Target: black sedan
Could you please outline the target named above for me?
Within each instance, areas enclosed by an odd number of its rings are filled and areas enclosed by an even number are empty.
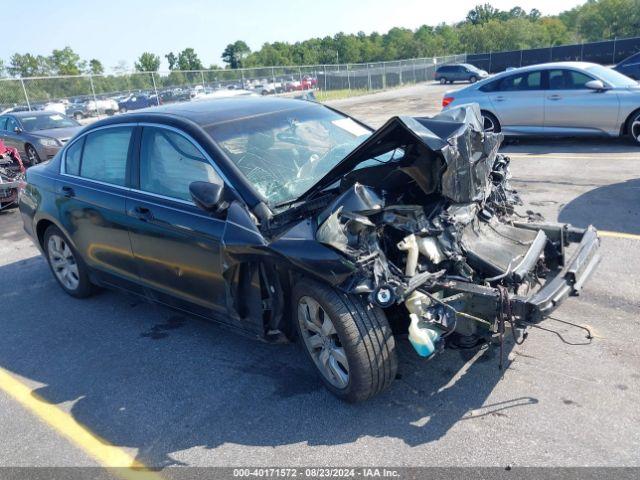
[[[99,286],[119,288],[182,311],[217,321],[269,342],[298,338],[328,389],[346,401],[363,401],[389,387],[397,371],[396,338],[408,338],[419,356],[430,357],[448,345],[470,349],[504,336],[506,326],[516,331],[541,319],[569,295],[577,293],[599,260],[597,235],[593,227],[583,230],[514,215],[520,199],[509,185],[509,159],[497,153],[502,135],[483,132],[479,108],[466,106],[447,111],[432,119],[395,117],[375,132],[360,122],[320,104],[294,99],[242,97],[160,107],[96,122],[70,141],[51,162],[27,170],[27,186],[19,198],[24,227],[44,253],[61,288],[74,297],[87,297]]]

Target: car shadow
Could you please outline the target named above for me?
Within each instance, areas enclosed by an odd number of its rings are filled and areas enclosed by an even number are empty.
[[[5,314],[0,323],[0,367],[39,386],[34,393],[54,404],[64,404],[76,420],[113,444],[137,449],[137,460],[155,468],[186,464],[180,452],[195,448],[214,449],[226,444],[273,447],[303,443],[311,446],[348,444],[362,437],[388,437],[398,439],[411,447],[438,440],[459,422],[491,415],[503,416],[506,409],[536,407],[536,397],[511,397],[495,404],[486,401],[503,374],[498,368],[496,349],[447,351],[428,362],[417,357],[406,340],[399,340],[400,373],[390,390],[364,404],[348,405],[331,396],[323,387],[296,344],[267,344],[242,336],[217,325],[187,317],[118,292],[105,291],[85,301],[66,296],[53,279],[44,261],[39,256],[0,267],[0,278],[5,279],[0,297]],[[217,461],[214,452],[207,461]]]
[[[550,154],[568,153],[574,155],[600,153],[608,155],[619,153],[636,153],[640,152],[640,147],[629,138],[625,137],[616,138],[586,137],[511,137],[506,137],[500,151],[507,154],[512,153],[517,153],[526,156],[536,156]]]
[[[640,179],[632,179],[627,181],[595,188],[579,196],[565,205],[561,210],[558,217],[560,222],[569,223],[579,227],[585,227],[591,224],[601,230],[614,231],[633,234],[640,234]]]

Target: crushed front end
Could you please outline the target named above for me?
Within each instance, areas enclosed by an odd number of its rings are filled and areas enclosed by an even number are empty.
[[[509,184],[509,158],[498,153],[502,135],[483,132],[478,107],[470,105],[451,110],[432,118],[394,117],[351,153],[294,207],[275,217],[269,225],[275,246],[294,220],[304,218],[316,241],[339,253],[348,272],[334,277],[334,286],[346,292],[365,296],[370,303],[384,309],[399,333],[406,333],[419,356],[429,357],[450,341],[461,347],[472,347],[504,333],[506,326],[516,330],[541,320],[570,295],[577,295],[599,261],[599,240],[595,228],[580,229],[564,224],[542,223],[540,215],[517,213],[522,201]]]

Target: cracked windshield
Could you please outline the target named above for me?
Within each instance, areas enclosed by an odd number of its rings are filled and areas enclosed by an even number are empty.
[[[311,187],[358,145],[370,135],[370,131],[351,119],[329,110],[311,105],[306,105],[301,108],[284,110],[209,126],[207,130],[245,176],[272,206],[295,199]]]

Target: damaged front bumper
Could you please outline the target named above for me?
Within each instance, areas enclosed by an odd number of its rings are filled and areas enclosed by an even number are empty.
[[[577,296],[585,283],[597,266],[601,259],[599,251],[600,241],[596,230],[593,226],[583,229],[561,224],[520,223],[518,227],[544,232],[550,241],[554,241],[563,248],[561,257],[562,263],[555,272],[550,272],[541,288],[529,295],[509,294],[509,300],[511,311],[521,326],[538,322],[548,315],[569,296]],[[496,288],[489,286],[455,280],[441,282],[436,286],[445,290],[445,298],[457,299],[460,294],[467,298],[465,304],[475,305],[476,309],[490,314],[499,311],[501,300],[500,291]],[[566,261],[564,248],[573,243],[579,243],[576,249]],[[497,323],[478,319],[486,327],[495,330]]]

